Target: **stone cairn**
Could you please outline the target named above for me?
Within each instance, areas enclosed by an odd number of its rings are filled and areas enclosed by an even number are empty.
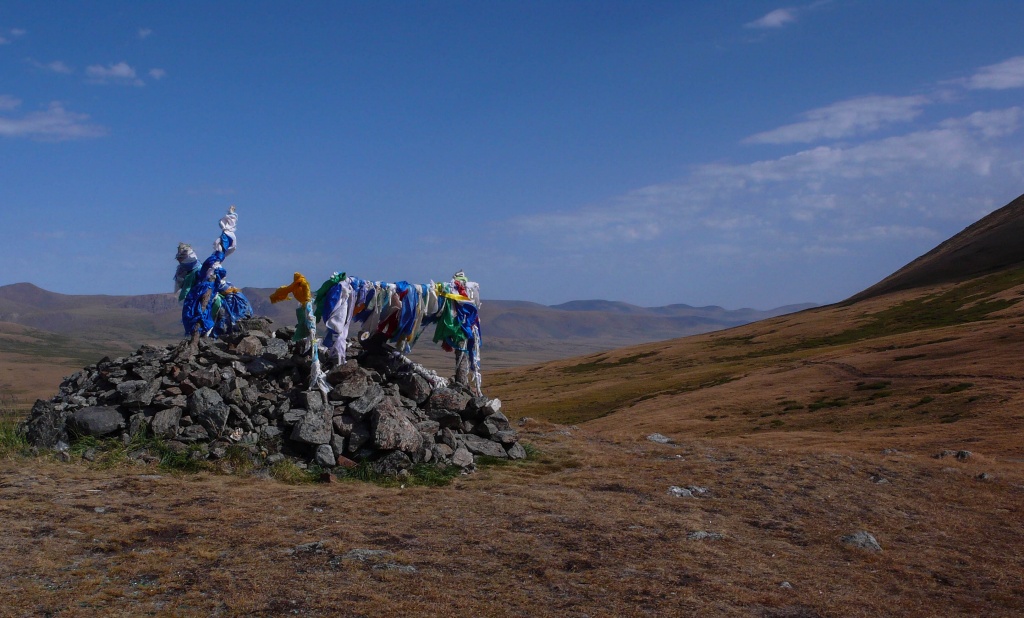
[[[415,464],[427,463],[473,471],[477,455],[518,460],[527,457],[498,400],[474,395],[468,387],[456,384],[434,387],[438,379],[387,347],[353,342],[349,361],[326,372],[331,389],[326,396],[319,390],[308,390],[311,356],[291,341],[294,328],[274,329],[268,317],[244,319],[238,332],[219,340],[201,339],[160,348],[146,345],[127,358],[105,359],[66,378],[51,401],[38,400],[24,426],[28,442],[40,448],[64,450],[76,436],[119,437],[127,443],[134,437],[151,436],[163,440],[168,447],[202,459],[216,460],[226,456],[231,445],[240,445],[268,466],[290,457],[300,468],[315,464],[324,469],[355,466],[358,461],[370,461],[378,474],[398,475]]]

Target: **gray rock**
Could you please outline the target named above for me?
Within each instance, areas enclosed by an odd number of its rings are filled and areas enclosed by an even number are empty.
[[[839,541],[845,545],[873,552],[878,552],[883,550],[873,535],[865,531],[859,531],[852,534],[844,536]]]
[[[384,393],[382,388],[377,384],[372,384],[367,389],[364,395],[348,404],[346,409],[351,415],[357,419],[361,418],[372,411],[384,398]]]
[[[349,436],[355,424],[355,419],[347,414],[333,416],[332,423],[335,432],[343,438]]]
[[[188,397],[188,407],[190,415],[193,421],[202,425],[210,436],[220,437],[224,430],[231,411],[218,392],[208,387],[202,387]]]
[[[132,374],[140,380],[149,382],[156,378],[160,373],[160,368],[155,365],[142,365],[132,368]]]
[[[371,418],[371,425],[373,433],[373,441],[381,450],[397,450],[410,454],[415,453],[420,450],[423,439],[413,423],[398,409],[388,399],[376,407]]]
[[[329,399],[336,401],[346,401],[359,398],[365,395],[370,385],[370,381],[365,376],[357,375],[344,382],[335,385],[330,392]]]
[[[355,424],[348,438],[346,450],[348,454],[354,454],[359,453],[364,446],[371,441],[372,435],[370,427],[365,424]]]
[[[469,434],[462,437],[463,444],[473,455],[483,455],[503,459],[508,457],[507,453],[501,445],[489,440],[475,435]]]
[[[108,407],[86,407],[75,412],[70,420],[73,430],[78,434],[98,437],[110,435],[125,428],[125,422],[123,417],[116,408]]]
[[[33,406],[29,419],[25,425],[25,436],[28,443],[39,448],[54,449],[58,442],[68,442],[68,437],[66,429],[66,424],[69,414],[68,410],[57,410],[52,403],[42,400],[37,400]]]
[[[348,560],[362,562],[372,561],[381,558],[393,555],[391,551],[381,550],[363,549],[357,548],[349,551],[340,557],[341,560]]]
[[[133,437],[145,437],[149,427],[149,418],[142,411],[134,414],[129,418],[128,427],[128,434]]]
[[[454,452],[451,457],[452,464],[461,468],[466,468],[472,466],[474,463],[474,458],[472,453],[464,447],[460,445]]]
[[[404,372],[396,375],[395,380],[398,386],[399,392],[404,396],[412,400],[417,404],[421,404],[429,398],[431,394],[431,387],[427,380],[418,374],[413,372]]]
[[[253,335],[248,335],[239,342],[236,347],[236,352],[242,356],[258,357],[262,355],[264,351],[264,346],[260,339]]]
[[[329,468],[336,466],[336,456],[330,444],[322,444],[317,449],[314,460],[320,467]]]
[[[291,426],[301,421],[307,415],[307,410],[299,408],[290,409],[284,413],[281,417],[282,422],[286,425]]]
[[[333,434],[329,444],[335,458],[344,454],[344,442],[345,438],[338,434]]]
[[[198,387],[215,388],[221,384],[222,378],[220,369],[217,366],[213,365],[206,368],[193,372],[190,376],[190,380]]]
[[[437,423],[441,427],[456,429],[460,428],[462,424],[462,418],[458,412],[442,408],[428,408],[425,412],[427,418]]]
[[[255,376],[264,376],[276,370],[277,366],[270,360],[261,357],[251,361],[245,365],[245,372],[250,375]]]
[[[290,436],[291,440],[313,445],[326,445],[330,442],[333,432],[332,420],[327,411],[314,412],[310,411],[294,426]]]
[[[326,405],[326,401],[324,395],[318,390],[313,390],[309,391],[304,391],[300,396],[300,400],[304,403],[307,410],[311,412],[323,412]]]
[[[282,435],[283,432],[277,427],[272,425],[263,426],[260,430],[260,434],[264,440],[272,440]]]
[[[497,431],[492,437],[493,440],[500,443],[507,448],[512,445],[517,443],[518,435],[514,430]]]
[[[159,381],[133,380],[131,381],[124,381],[117,385],[117,391],[122,397],[123,405],[128,408],[135,409],[139,409],[147,406],[151,404],[154,397],[159,391],[160,385]]]
[[[506,451],[508,455],[509,459],[516,460],[522,459],[526,459],[528,455],[524,447],[523,447],[517,442],[506,447]]]
[[[422,420],[414,423],[417,430],[424,436],[429,436],[433,441],[433,436],[435,436],[441,427],[438,422],[431,420]]]
[[[188,443],[200,441],[204,442],[210,440],[210,435],[204,426],[196,424],[185,427],[181,430],[176,438],[178,441]]]
[[[662,444],[669,444],[673,442],[672,439],[665,436],[659,433],[654,433],[647,436],[647,440],[657,443]]]
[[[435,410],[448,410],[458,413],[464,411],[473,397],[459,390],[448,388],[442,388],[433,391],[428,400],[428,409]]]
[[[400,451],[392,451],[377,461],[373,463],[373,469],[378,474],[386,476],[397,476],[401,471],[411,468],[413,464],[410,458],[404,453]]]
[[[290,357],[291,353],[287,341],[277,338],[267,340],[264,345],[264,349],[261,358],[271,362],[284,360]]]
[[[684,487],[674,486],[670,486],[667,493],[675,497],[690,498],[695,497],[690,489]]]

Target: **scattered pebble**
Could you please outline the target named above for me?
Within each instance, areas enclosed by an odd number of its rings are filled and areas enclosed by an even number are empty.
[[[104,507],[95,507],[93,512],[100,513],[106,513],[107,509]]]
[[[787,589],[791,589],[794,587],[787,581],[785,581],[780,584],[780,588]]]
[[[288,552],[291,555],[307,553],[305,554],[319,554],[324,552],[326,548],[323,541],[317,541],[315,542],[305,543],[296,546]]]
[[[725,537],[721,533],[700,530],[696,531],[692,531],[687,534],[687,539],[693,541],[707,540],[712,541],[722,540]]]
[[[980,480],[986,481],[995,478],[990,474],[986,472],[981,472],[983,473],[978,474],[976,478]]]
[[[667,492],[670,495],[677,497],[683,497],[690,498],[694,497],[692,492],[686,488],[675,486],[670,486]]]
[[[942,459],[948,457],[954,457],[959,461],[966,461],[972,457],[972,452],[965,450],[953,451],[955,450],[945,450],[933,457],[937,459]]]
[[[657,443],[662,444],[669,444],[673,442],[672,439],[659,433],[654,433],[647,436],[647,440]]]

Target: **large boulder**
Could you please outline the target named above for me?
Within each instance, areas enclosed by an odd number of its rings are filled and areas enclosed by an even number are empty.
[[[423,437],[403,411],[392,404],[390,400],[385,400],[375,408],[371,421],[374,442],[381,450],[396,450],[410,454],[418,452],[422,445]]]
[[[72,416],[70,424],[73,431],[77,434],[98,437],[106,436],[124,429],[125,425],[124,417],[116,408],[108,407],[90,406],[76,411]]]
[[[462,441],[466,449],[475,455],[481,455],[504,459],[508,458],[508,454],[504,448],[499,444],[476,435],[468,434],[461,437]]]
[[[181,408],[175,407],[170,408],[158,411],[154,416],[150,424],[151,431],[156,438],[168,439],[172,439],[177,435],[182,412]]]

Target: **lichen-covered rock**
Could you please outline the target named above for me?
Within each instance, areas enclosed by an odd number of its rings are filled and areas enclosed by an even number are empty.
[[[351,415],[357,419],[361,418],[372,411],[384,398],[384,392],[381,386],[377,384],[370,384],[364,395],[354,401],[350,402],[345,408]]]
[[[69,413],[63,409],[58,410],[53,403],[38,399],[33,406],[30,416],[25,425],[25,435],[27,442],[40,448],[54,449],[59,442],[68,443],[66,424]]]
[[[508,457],[506,450],[499,444],[487,439],[472,434],[468,434],[462,437],[462,441],[465,447],[472,453],[476,455],[482,455],[504,459]]]
[[[473,397],[459,390],[448,388],[442,388],[436,390],[430,395],[428,403],[428,409],[435,410],[446,410],[453,411],[457,413],[465,410]]]
[[[402,372],[395,375],[395,381],[401,394],[418,404],[425,402],[430,396],[432,391],[430,385],[425,378],[414,372]]]

